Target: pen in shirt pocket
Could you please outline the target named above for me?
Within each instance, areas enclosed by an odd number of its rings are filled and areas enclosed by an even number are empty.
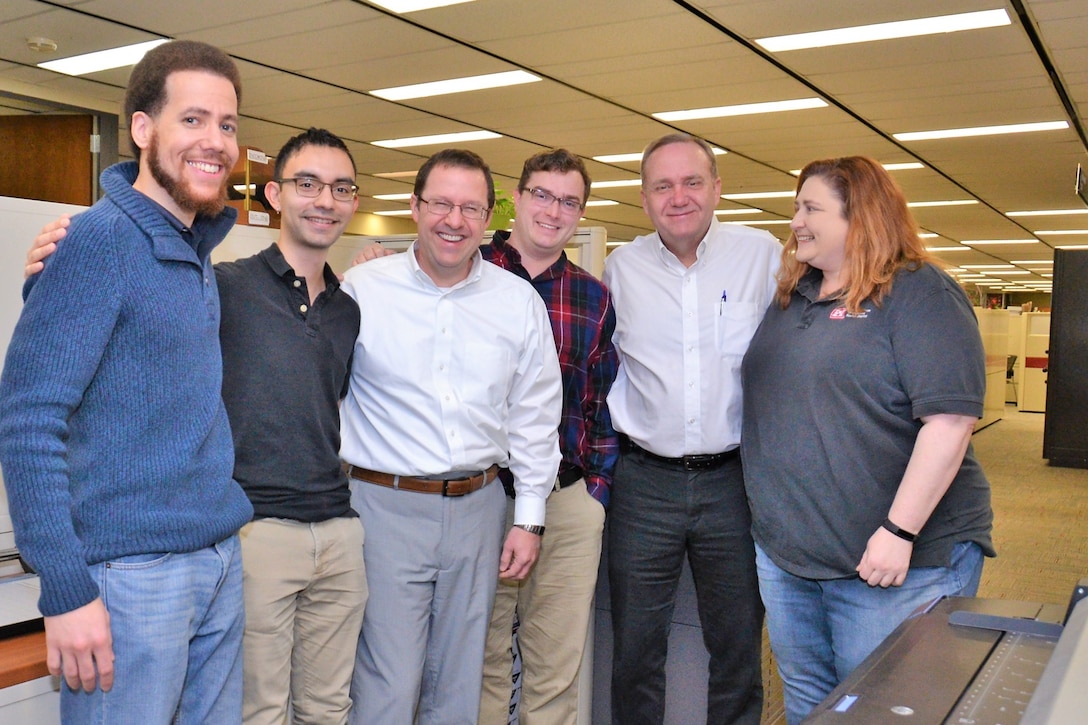
[[[719,307],[719,316],[724,315],[724,306],[727,301],[727,291],[723,289],[721,296]]]

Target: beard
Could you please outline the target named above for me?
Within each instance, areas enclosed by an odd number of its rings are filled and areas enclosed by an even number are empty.
[[[220,189],[214,197],[206,198],[197,195],[187,180],[172,176],[162,164],[159,157],[158,133],[153,133],[148,147],[143,153],[148,154],[148,165],[153,178],[171,197],[181,208],[199,215],[215,216],[222,212],[226,205],[227,197],[228,175],[224,175]],[[212,158],[204,159],[218,163],[229,169],[230,165],[226,155],[216,153]]]

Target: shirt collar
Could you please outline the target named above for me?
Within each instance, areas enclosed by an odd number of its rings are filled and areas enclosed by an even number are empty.
[[[568,260],[564,250],[560,253],[560,257],[550,266],[535,278],[532,278],[522,264],[520,251],[508,243],[512,232],[506,231],[496,231],[492,237],[491,246],[494,252],[504,260],[505,264],[500,265],[509,270],[514,271],[528,280],[537,279],[555,279],[560,277],[565,273]]]
[[[289,282],[298,277],[297,273],[285,258],[278,244],[274,243],[259,254],[277,276]],[[327,262],[322,269],[326,292],[330,293],[335,292],[341,283]]]
[[[410,269],[417,280],[426,285],[445,293],[476,282],[482,274],[483,259],[480,250],[476,249],[471,259],[472,265],[466,278],[450,287],[439,287],[420,266],[415,253],[418,242],[417,238],[406,252]]]
[[[663,263],[668,267],[674,267],[678,268],[682,271],[687,269],[669,249],[665,245],[662,240],[659,232],[655,232],[654,239],[659,257]],[[717,232],[720,223],[717,218],[713,218],[706,233],[697,246],[696,251],[696,261],[692,266],[694,267],[700,264],[709,247],[709,240],[712,239]]]

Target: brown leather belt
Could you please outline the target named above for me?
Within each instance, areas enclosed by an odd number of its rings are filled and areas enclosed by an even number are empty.
[[[422,493],[437,494],[449,497],[463,496],[481,489],[496,478],[499,465],[493,465],[482,473],[463,478],[449,479],[425,478],[410,476],[401,476],[371,470],[349,465],[347,469],[348,475],[358,480],[392,488]]]

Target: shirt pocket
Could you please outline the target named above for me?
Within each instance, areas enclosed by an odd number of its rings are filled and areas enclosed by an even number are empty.
[[[760,321],[760,311],[759,306],[753,303],[741,302],[725,302],[720,304],[715,322],[715,335],[718,352],[723,356],[743,356],[746,351]]]
[[[472,405],[483,405],[496,410],[505,410],[510,387],[515,371],[511,362],[511,351],[501,345],[489,344],[467,343],[462,346],[464,354],[460,362],[459,382],[463,402]]]

